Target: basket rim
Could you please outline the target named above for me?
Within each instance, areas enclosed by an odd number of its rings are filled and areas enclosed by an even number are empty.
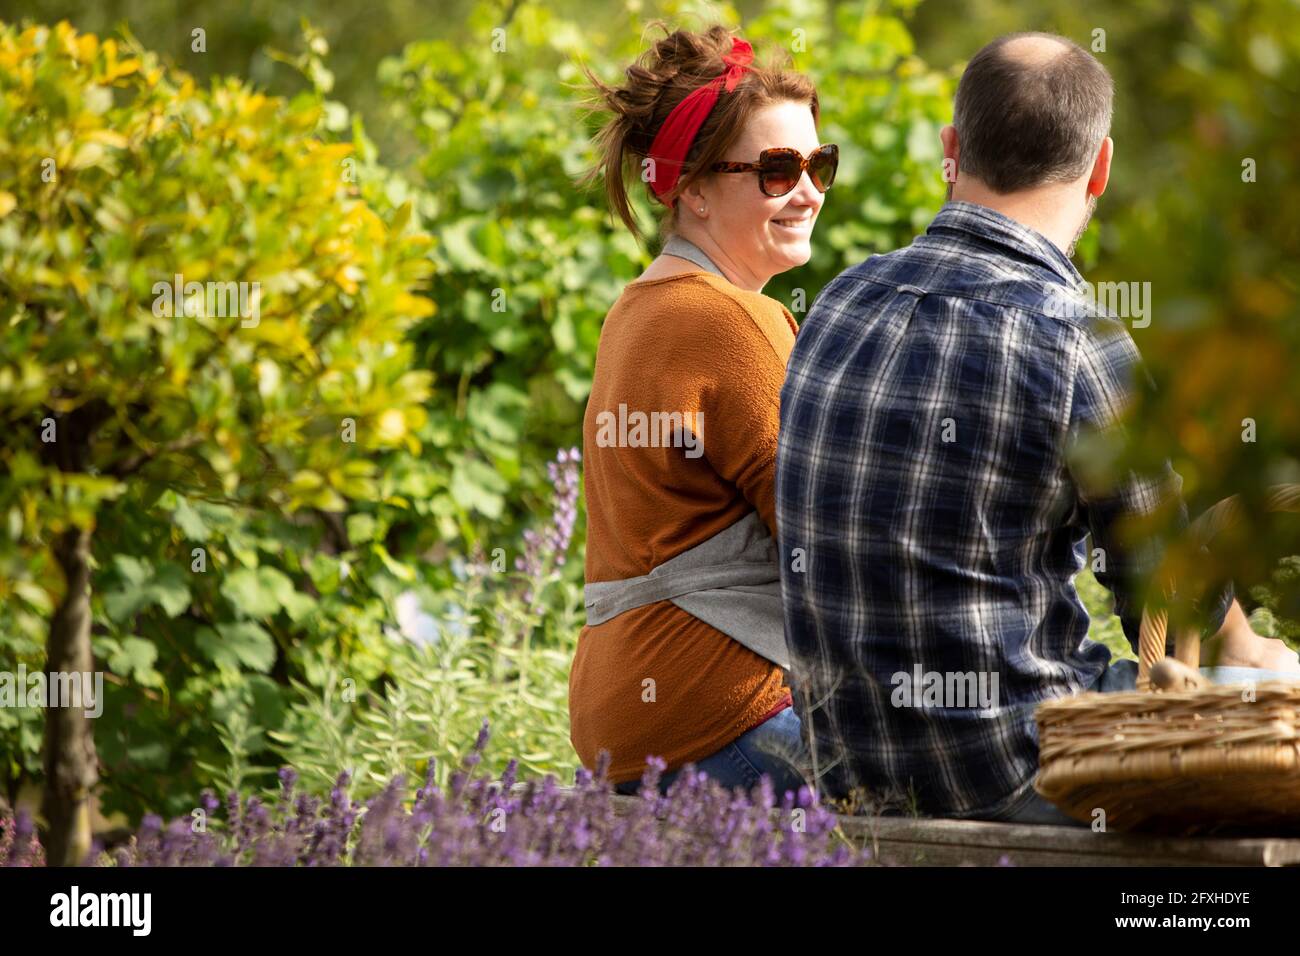
[[[1219,702],[1239,699],[1244,689],[1251,688],[1257,699],[1253,701],[1239,701],[1243,704],[1259,704],[1259,698],[1264,696],[1280,701],[1293,698],[1300,704],[1300,680],[1271,679],[1252,683],[1247,681],[1228,684],[1217,684],[1202,688],[1178,691],[1146,691],[1140,690],[1108,692],[1086,691],[1041,701],[1036,708],[1036,713],[1107,711],[1121,709],[1121,705],[1128,704],[1141,711],[1158,711],[1170,705],[1182,705],[1205,700]]]

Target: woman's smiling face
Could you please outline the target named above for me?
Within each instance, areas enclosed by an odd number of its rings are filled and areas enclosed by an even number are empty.
[[[760,287],[774,275],[806,263],[811,256],[811,234],[824,199],[804,171],[797,186],[783,197],[769,197],[761,191],[757,172],[710,174],[688,188],[680,199],[688,208],[681,210],[681,220],[694,220],[689,229],[682,229],[688,237],[701,228],[721,253],[723,271],[738,273],[744,284]],[[805,158],[821,145],[808,102],[783,101],[757,109],[735,144],[722,156],[724,161],[756,163],[762,150],[783,147],[796,148]],[[701,206],[707,211],[701,217],[697,212]]]

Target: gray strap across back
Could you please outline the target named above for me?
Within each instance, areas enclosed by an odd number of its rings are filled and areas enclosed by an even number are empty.
[[[769,660],[788,670],[790,665],[786,643],[776,543],[756,512],[750,512],[726,529],[638,577],[586,584],[584,591],[588,625],[599,625],[632,609],[667,600]]]

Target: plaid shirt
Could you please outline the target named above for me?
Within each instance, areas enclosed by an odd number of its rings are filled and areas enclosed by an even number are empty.
[[[1110,652],[1086,636],[1090,622],[1072,579],[1092,558],[1085,544],[1089,531],[1106,564],[1096,577],[1111,591],[1126,635],[1136,648],[1140,618],[1136,583],[1161,557],[1158,542],[1127,550],[1117,534],[1118,518],[1151,511],[1182,486],[1172,469],[1145,481],[1134,475],[1104,496],[1084,494],[1065,452],[1082,431],[1114,426],[1136,387],[1149,382],[1131,337],[1120,320],[1058,308],[1064,295],[1077,304],[1080,275],[1063,252],[1038,233],[980,204],[951,202],[909,248],[869,259],[835,278],[819,295],[797,337],[782,394],[776,489],[783,592],[797,711],[812,735],[819,785],[831,797],[867,792],[875,800],[904,799],[924,813],[952,815],[981,811],[1024,791],[1037,771],[1036,703],[1085,690],[1105,669]],[[1232,596],[1228,589],[1206,616],[1217,631]]]

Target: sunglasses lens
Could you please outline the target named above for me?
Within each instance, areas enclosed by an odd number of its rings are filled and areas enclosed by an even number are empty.
[[[763,162],[760,183],[762,190],[766,195],[774,197],[786,195],[796,187],[802,172],[798,158],[792,155],[781,154],[774,156],[770,156]]]
[[[808,172],[815,187],[822,192],[826,192],[832,185],[836,174],[838,163],[838,150],[819,149],[810,158]]]

